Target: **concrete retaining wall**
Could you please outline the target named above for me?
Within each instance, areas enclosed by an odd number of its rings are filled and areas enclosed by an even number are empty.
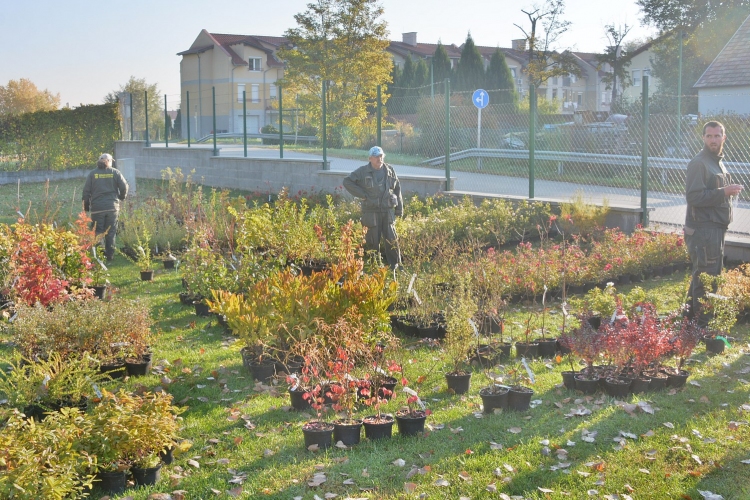
[[[8,172],[4,171],[0,172],[0,185],[9,184],[15,184],[20,180],[21,183],[31,183],[51,181],[55,181],[71,179],[85,179],[90,170],[76,169],[77,170],[53,171],[20,171]]]
[[[185,175],[194,170],[193,180],[214,187],[239,189],[267,193],[277,193],[285,186],[292,194],[301,191],[313,192],[342,190],[342,181],[349,173],[323,170],[323,162],[318,160],[229,157],[213,156],[212,149],[179,147],[159,148],[145,147],[145,141],[117,141],[115,145],[115,158],[121,162],[125,159],[132,159],[135,164],[136,177],[160,179],[162,171],[167,168],[180,168]],[[445,189],[445,178],[438,176],[428,176],[407,175],[399,176],[404,193],[417,193],[421,195],[432,195]]]

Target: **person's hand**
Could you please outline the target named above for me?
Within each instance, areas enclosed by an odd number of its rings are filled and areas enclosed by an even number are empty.
[[[724,186],[723,188],[725,196],[734,196],[739,194],[744,188],[742,185],[736,184],[731,184],[733,185]]]

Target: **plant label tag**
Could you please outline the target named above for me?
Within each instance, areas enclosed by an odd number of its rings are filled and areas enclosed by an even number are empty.
[[[16,211],[16,212],[19,216],[21,219],[25,219],[25,217],[20,211]]]
[[[380,367],[376,367],[375,372],[384,375],[387,375],[385,371]]]
[[[472,318],[468,318],[468,321],[472,328],[474,332],[475,337],[479,338],[480,335],[476,324],[473,320]]]
[[[563,302],[561,305],[561,308],[563,316],[566,317],[570,314],[569,313],[567,309],[567,302]]]
[[[89,377],[86,377],[86,379],[91,385],[94,391],[94,392],[99,399],[101,399],[103,396],[100,390],[97,385],[91,381]]]
[[[46,374],[42,382],[42,386],[46,388],[48,384],[48,383],[51,379],[50,375],[48,374]]]
[[[545,306],[546,294],[548,290],[548,288],[545,283],[543,288],[544,292],[543,291],[542,301],[543,307]]]
[[[411,278],[407,290],[407,294],[411,293],[413,288],[413,285],[418,274],[414,273]]]
[[[291,385],[290,390],[296,390],[299,386],[299,380],[296,374],[293,374],[288,377],[292,382],[292,387]]]
[[[155,252],[158,256],[159,253],[158,244],[155,244]]]
[[[521,358],[521,362],[524,367],[525,368],[531,382],[533,385],[535,382],[535,377],[533,372],[527,362],[525,357]]]
[[[413,295],[418,305],[422,305],[422,302],[418,295],[416,290],[412,290]]]

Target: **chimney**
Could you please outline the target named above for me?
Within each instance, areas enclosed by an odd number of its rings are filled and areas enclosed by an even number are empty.
[[[512,40],[512,49],[514,50],[521,51],[525,51],[526,49],[526,44],[527,40],[525,38],[523,39],[516,39]]]
[[[407,33],[402,33],[402,42],[412,46],[416,46],[417,44],[417,32],[409,32]]]

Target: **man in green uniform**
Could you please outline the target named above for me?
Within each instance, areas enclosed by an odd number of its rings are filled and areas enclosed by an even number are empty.
[[[733,215],[732,206],[732,197],[737,196],[743,189],[742,185],[731,183],[731,179],[722,162],[723,156],[723,145],[726,138],[724,125],[719,122],[709,121],[704,125],[703,132],[704,149],[692,159],[687,168],[686,187],[687,211],[684,231],[686,244],[692,263],[692,279],[689,290],[688,317],[697,318],[699,325],[705,327],[710,319],[710,314],[701,314],[700,299],[705,297],[706,290],[699,278],[702,273],[717,276],[721,274],[723,262],[725,234]]]
[[[403,202],[399,180],[392,166],[384,162],[384,153],[381,147],[375,146],[369,151],[369,163],[357,169],[344,179],[343,184],[346,190],[355,197],[362,199],[362,212],[361,219],[362,223],[367,229],[365,245],[365,250],[374,252],[379,255],[381,237],[385,240],[385,250],[387,262],[391,268],[396,268],[401,262],[396,231],[394,226],[395,216],[403,216]]]
[[[128,191],[128,184],[121,172],[113,167],[113,157],[108,154],[102,154],[97,163],[97,167],[88,174],[83,191],[83,206],[85,211],[89,211],[94,229],[97,235],[105,233],[105,255],[108,262],[114,258],[117,220],[121,201],[126,198]]]

